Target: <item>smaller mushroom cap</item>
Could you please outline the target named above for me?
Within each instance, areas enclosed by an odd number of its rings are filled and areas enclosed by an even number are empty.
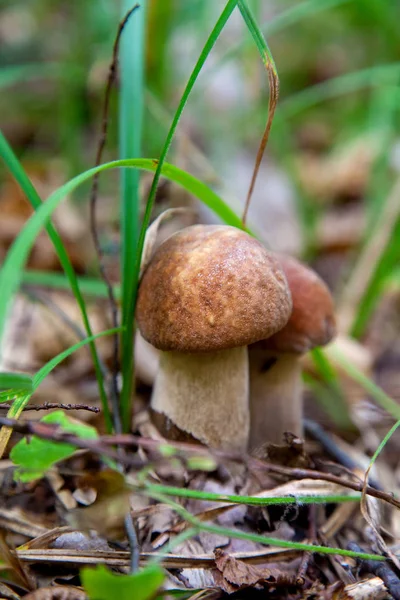
[[[284,326],[290,316],[292,305],[289,288],[278,259],[259,242],[245,232],[233,227],[196,225],[187,228],[173,235],[158,248],[144,273],[139,287],[137,307],[137,322],[142,335],[152,345],[162,350],[189,352],[209,352],[244,346],[270,336]]]
[[[303,354],[316,347],[325,345],[336,335],[336,329],[333,300],[329,289],[319,276],[311,269],[294,258],[283,255],[277,255],[286,276],[292,296],[293,310],[288,322],[284,327],[272,336],[261,342],[263,348],[283,353],[296,353]]]

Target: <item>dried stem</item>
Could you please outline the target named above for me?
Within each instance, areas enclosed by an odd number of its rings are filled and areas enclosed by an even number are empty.
[[[52,403],[47,402],[43,404],[33,405],[28,405],[23,408],[23,411],[35,411],[48,410],[59,409],[68,411],[69,410],[85,410],[90,412],[99,413],[100,409],[99,407],[91,406],[84,404],[74,404]],[[8,409],[12,407],[12,404],[0,404],[0,409]]]
[[[270,88],[269,97],[268,118],[265,130],[257,152],[255,165],[246,200],[245,206],[242,217],[242,221],[243,227],[245,227],[249,208],[257,177],[265,150],[268,141],[277,104],[279,95],[279,80],[273,65],[267,60],[266,67],[268,72],[269,90]]]

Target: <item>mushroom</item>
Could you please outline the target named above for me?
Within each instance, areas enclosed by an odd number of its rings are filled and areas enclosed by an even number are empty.
[[[250,417],[248,404],[249,382],[247,345],[270,336],[285,325],[291,312],[292,304],[287,282],[277,259],[256,240],[246,233],[233,227],[194,225],[174,234],[157,249],[143,275],[138,292],[137,321],[142,336],[151,344],[160,350],[160,364],[153,390],[151,404],[153,420],[163,435],[170,439],[191,439],[211,447],[235,451],[247,450]]]
[[[300,357],[313,348],[327,344],[335,334],[335,321],[332,297],[326,285],[315,272],[295,259],[282,255],[276,255],[279,260],[287,279],[292,296],[293,310],[288,323],[280,330],[270,337],[251,345],[249,349],[250,373],[250,411],[251,415],[250,438],[250,450],[254,451],[267,442],[281,444],[284,432],[290,432],[302,438],[303,432],[302,416],[303,410],[301,369]]]

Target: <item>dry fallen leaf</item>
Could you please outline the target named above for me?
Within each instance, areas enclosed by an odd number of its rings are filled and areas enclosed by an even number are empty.
[[[77,587],[71,586],[56,586],[52,587],[48,587],[39,589],[23,597],[26,600],[86,600],[87,596],[85,592]]]
[[[96,491],[96,498],[92,505],[85,508],[76,509],[67,513],[67,519],[71,525],[82,531],[94,530],[109,539],[119,539],[125,537],[125,527],[124,523],[126,515],[130,512],[130,497],[132,493],[131,489],[126,485],[124,475],[110,469],[99,473],[81,478],[80,482],[81,488],[89,488]]]
[[[382,580],[378,576],[370,579],[366,579],[350,585],[345,586],[343,589],[337,592],[332,596],[332,600],[389,600],[390,596]]]
[[[215,562],[218,570],[222,577],[216,577],[216,584],[221,586],[227,593],[232,593],[244,587],[256,586],[258,584],[265,586],[301,586],[304,582],[301,578],[297,578],[289,573],[278,569],[270,569],[265,567],[248,564],[236,559],[220,549],[215,549]]]

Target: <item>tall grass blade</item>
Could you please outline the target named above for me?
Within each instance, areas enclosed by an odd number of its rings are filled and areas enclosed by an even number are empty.
[[[90,337],[92,332],[83,297],[80,291],[76,275],[73,267],[59,235],[54,227],[48,220],[52,213],[49,213],[47,218],[43,222],[56,251],[61,264],[69,280],[70,286],[80,308],[85,329]],[[43,206],[41,199],[2,133],[0,131],[0,155],[26,196],[33,208],[37,211]],[[36,236],[35,236],[26,244],[26,252],[20,266],[16,266],[15,278],[13,279],[13,264],[11,260],[11,271],[3,279],[4,266],[0,276],[2,294],[0,298],[1,307],[0,312],[0,347],[10,300],[19,285],[21,268],[24,264]],[[107,428],[111,430],[112,424],[100,363],[94,342],[90,342],[90,349],[93,361]],[[4,264],[8,261],[8,256]]]
[[[145,54],[146,0],[141,0],[139,9],[135,11],[126,25],[121,39],[120,56],[120,94],[119,117],[120,159],[140,158],[141,152],[143,121]],[[129,386],[129,397],[121,399],[120,414],[127,430],[130,419],[130,411],[133,370],[134,315],[132,298],[135,279],[133,264],[136,256],[139,232],[139,215],[140,209],[139,186],[139,174],[138,170],[124,169],[121,174],[121,196],[120,211],[122,292],[121,321],[125,328],[121,340],[121,369],[124,387]],[[122,5],[123,15],[132,8],[132,0],[123,0]]]

